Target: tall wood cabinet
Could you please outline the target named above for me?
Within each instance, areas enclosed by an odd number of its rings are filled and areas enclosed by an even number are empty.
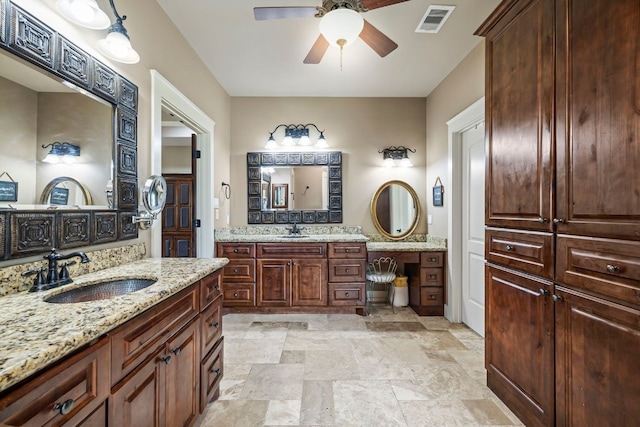
[[[486,361],[488,386],[529,426],[634,425],[640,417],[640,410],[632,402],[640,401],[640,380],[635,374],[640,366],[634,350],[640,347],[640,116],[640,9],[637,0],[504,0],[476,33],[486,37],[486,119],[487,145],[486,192]]]

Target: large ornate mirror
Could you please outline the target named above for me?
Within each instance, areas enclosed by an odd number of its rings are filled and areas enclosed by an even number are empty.
[[[255,152],[247,154],[248,202],[248,223],[253,224],[324,223],[342,223],[342,152],[335,152],[298,152],[294,153],[280,152]]]
[[[61,249],[110,242],[137,237],[138,227],[130,220],[137,214],[137,114],[138,90],[136,86],[25,10],[8,0],[0,0],[0,127],[3,131],[3,150],[0,154],[0,174],[4,172],[18,183],[17,201],[0,202],[0,260],[33,255],[47,251],[53,246]],[[66,157],[59,163],[48,163],[43,160],[55,142],[67,143],[80,148],[73,163],[66,163]],[[63,176],[67,183],[50,184]],[[71,186],[73,181],[80,183],[79,192]]]
[[[415,191],[410,185],[402,181],[394,180],[385,183],[376,191],[372,198],[371,205],[371,213],[372,219],[377,230],[386,237],[394,240],[406,238],[414,231],[420,218],[420,207],[419,200]]]

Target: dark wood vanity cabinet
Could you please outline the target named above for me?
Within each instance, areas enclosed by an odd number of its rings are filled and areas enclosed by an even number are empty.
[[[222,298],[219,271],[209,275],[118,327],[97,342],[79,351],[14,388],[0,395],[0,426],[30,426],[72,425],[125,427],[162,426],[173,427],[194,425],[207,403],[218,397],[220,381],[223,375]]]
[[[364,243],[336,242],[328,243],[314,242],[296,243],[217,243],[217,255],[229,258],[230,262],[223,268],[222,279],[224,283],[224,308],[239,311],[312,311],[361,312],[365,306],[364,278],[366,262],[366,247]]]
[[[636,0],[504,0],[476,33],[486,37],[486,129],[487,133],[486,222],[486,360],[488,384],[527,426],[635,425],[640,415],[635,402],[640,399],[640,382],[636,379],[639,366],[635,350],[640,347],[639,321],[640,296],[640,176],[636,165],[640,163],[637,136],[640,132],[637,86],[640,9]]]

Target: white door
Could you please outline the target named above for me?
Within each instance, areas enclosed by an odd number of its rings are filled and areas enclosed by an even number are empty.
[[[484,292],[484,192],[485,163],[484,142],[484,122],[462,132],[463,197],[462,207],[462,321],[479,334],[484,337],[484,307],[485,303]]]

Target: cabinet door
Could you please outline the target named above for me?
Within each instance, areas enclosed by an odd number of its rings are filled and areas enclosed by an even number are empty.
[[[486,114],[487,150],[485,220],[487,225],[538,230],[551,230],[553,166],[551,162],[553,118],[553,21],[553,0],[530,0],[517,2],[505,15],[487,31],[482,29],[478,32],[486,37]]]
[[[162,361],[165,350],[163,346],[156,352],[143,364],[119,383],[112,390],[112,395],[109,399],[109,427],[160,427],[165,426],[165,403],[164,398],[166,365]]]
[[[557,5],[557,153],[557,189],[558,195],[557,218],[563,222],[558,225],[558,231],[566,233],[625,238],[640,240],[640,141],[640,87],[639,72],[640,8],[637,0],[558,0]]]
[[[195,248],[193,244],[193,236],[190,234],[171,234],[163,233],[163,248],[162,257],[195,257]]]
[[[290,306],[291,302],[290,291],[291,293],[291,260],[285,259],[276,260],[270,259],[259,259],[257,262],[258,269],[257,280],[257,306],[266,306],[279,307]]]
[[[640,311],[618,305],[558,286],[555,293],[562,298],[556,305],[556,364],[557,426],[628,426],[637,425],[640,418],[640,377],[640,358],[637,351],[640,346]]]
[[[326,306],[328,301],[327,276],[327,259],[294,259],[292,262],[292,302],[294,306]]]
[[[166,393],[165,397],[166,419],[166,425],[178,427],[192,425],[195,421],[199,414],[199,367],[200,363],[199,338],[198,330],[199,322],[195,319],[179,333],[167,342],[167,350],[166,355],[172,358],[166,365]]]
[[[554,306],[550,294],[552,287],[551,282],[538,280],[490,265],[486,267],[486,354],[487,384],[527,426],[553,426],[554,414],[553,324]]]

